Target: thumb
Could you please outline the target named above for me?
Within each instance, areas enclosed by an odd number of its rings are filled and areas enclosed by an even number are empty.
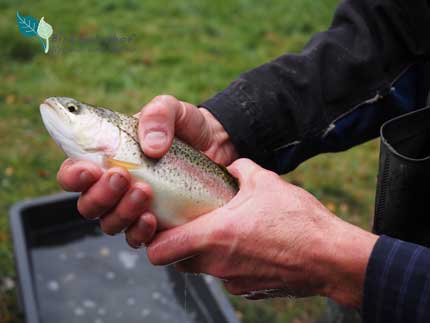
[[[241,158],[232,163],[231,165],[227,167],[227,169],[231,175],[238,179],[239,182],[241,186],[245,184],[248,179],[252,178],[253,175],[258,172],[262,170],[263,170],[263,168],[251,160],[245,158]]]
[[[180,101],[173,96],[165,95],[156,97],[143,108],[139,116],[139,126],[138,133],[139,139],[142,149],[147,156],[154,158],[160,158],[167,152],[172,144],[174,136],[176,135],[197,149],[204,150],[208,148],[210,140],[210,132],[208,126],[204,117],[197,107],[191,104]]]

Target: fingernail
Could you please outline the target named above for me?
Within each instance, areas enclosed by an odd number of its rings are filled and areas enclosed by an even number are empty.
[[[164,146],[167,140],[167,135],[165,132],[157,130],[155,131],[148,130],[150,131],[147,131],[144,138],[144,142],[149,146],[152,148],[160,148]]]
[[[116,173],[112,175],[109,180],[109,184],[112,189],[116,191],[124,191],[126,188],[128,184],[127,180],[121,175],[117,173]]]
[[[146,222],[144,217],[140,217],[142,218],[138,221],[138,228],[142,231],[140,232],[145,232],[143,233],[148,234],[149,229],[148,227],[148,223]]]
[[[148,227],[148,225],[144,219],[142,217],[138,223],[139,229],[146,230]]]
[[[94,176],[93,178],[92,174],[87,171],[82,171],[79,176],[79,178],[82,184],[89,184],[93,182],[94,180]]]
[[[146,199],[146,195],[144,194],[142,190],[138,189],[133,189],[132,193],[130,195],[130,199],[133,203],[137,204],[142,203],[142,204],[144,203]]]
[[[133,248],[136,249],[142,248],[144,245],[144,243],[139,241],[137,241],[133,239],[134,240],[127,240],[129,245]]]

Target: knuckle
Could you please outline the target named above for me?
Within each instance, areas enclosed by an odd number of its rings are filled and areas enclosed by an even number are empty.
[[[85,218],[90,218],[91,216],[90,212],[89,212],[84,199],[82,196],[78,199],[77,205],[77,209],[80,215],[81,215]]]
[[[151,104],[146,108],[145,107],[143,115],[145,118],[149,118],[158,117],[166,118],[170,115],[169,107],[164,104],[160,102],[154,102]]]
[[[177,101],[176,97],[175,97],[171,95],[166,94],[162,94],[154,97],[153,101],[161,104],[165,104],[170,103],[176,101]]]
[[[227,220],[224,222],[222,222],[222,225],[216,224],[214,224],[211,228],[210,232],[207,234],[208,238],[206,242],[208,248],[213,248],[221,244],[226,241],[231,241],[235,238],[234,233],[235,224],[234,223],[228,223],[231,222]]]
[[[269,184],[267,183],[272,183],[275,181],[279,180],[279,176],[275,173],[271,171],[260,169],[262,170],[258,170],[251,176],[252,180],[252,183],[257,186],[258,185],[263,185],[267,186]]]
[[[261,170],[257,172],[257,177],[266,181],[275,181],[279,179],[279,176],[275,172],[267,170]]]
[[[135,215],[135,214],[129,212],[119,211],[116,214],[116,216],[121,223],[129,223],[133,221],[136,216]]]
[[[91,209],[95,212],[102,212],[107,209],[109,208],[110,204],[111,203],[100,195],[96,195],[91,198],[89,196],[87,202],[91,205]]]
[[[75,190],[72,186],[66,179],[64,175],[64,170],[62,170],[60,169],[57,173],[56,179],[59,184],[63,190],[64,189],[66,191],[75,191]]]
[[[171,113],[171,108],[177,106],[179,102],[176,98],[170,95],[161,95],[154,97],[154,98],[143,110],[143,115],[147,117],[149,116],[156,115],[164,117],[169,117]]]
[[[100,227],[103,232],[108,235],[113,236],[117,233],[113,226],[109,224],[106,220],[102,219],[100,221]]]
[[[221,227],[214,227],[208,235],[206,240],[205,243],[205,247],[209,249],[214,247],[217,243],[219,241],[223,241],[226,235],[225,229]]]
[[[254,164],[250,159],[246,158],[241,158],[237,159],[234,163],[236,166],[241,167],[246,167],[253,166]]]

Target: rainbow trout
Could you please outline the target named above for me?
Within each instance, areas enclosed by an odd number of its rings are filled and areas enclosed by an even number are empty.
[[[74,159],[81,159],[91,161],[106,169],[115,166],[127,168],[134,180],[147,183],[151,186],[154,193],[150,209],[164,227],[171,227],[183,224],[201,215],[224,205],[237,193],[238,187],[236,180],[221,166],[213,162],[203,154],[176,138],[167,154],[160,159],[153,159],[145,156],[140,147],[137,135],[138,119],[130,116],[115,112],[105,108],[94,107],[66,97],[52,97],[45,100],[40,106],[41,115],[45,126],[52,137],[67,155]]]

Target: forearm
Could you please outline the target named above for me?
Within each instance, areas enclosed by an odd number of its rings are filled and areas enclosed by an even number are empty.
[[[328,31],[316,35],[300,55],[284,55],[271,62],[244,74],[225,90],[203,104],[224,126],[241,156],[253,159],[265,167],[280,172],[290,170],[300,162],[320,152],[316,144],[333,126],[334,121],[353,110],[358,104],[389,92],[393,81],[407,64],[426,58],[429,51],[425,31],[430,22],[430,14],[427,2],[423,0],[416,1],[413,6],[404,1],[380,0],[351,0],[342,2],[335,15],[332,26]],[[277,152],[284,147],[298,144],[303,142],[306,147],[297,149],[294,153],[295,162],[280,167],[276,164]],[[329,147],[335,150],[345,149],[349,147]],[[369,140],[368,136],[363,135],[362,141]],[[359,138],[351,143],[356,144],[360,142]]]
[[[332,227],[328,231],[325,243],[321,245],[320,251],[318,254],[318,269],[315,270],[323,276],[324,284],[319,294],[331,298],[338,303],[355,308],[359,308],[362,304],[364,283],[365,279],[366,271],[371,254],[378,237],[370,232],[365,231],[360,228],[345,222],[337,218],[332,218]]]
[[[430,314],[428,310],[430,303],[430,250],[424,247],[385,236],[380,237],[345,222],[337,218],[331,218],[324,235],[325,239],[315,247],[313,258],[309,261],[313,274],[323,282],[317,293],[331,298],[340,304],[360,309],[364,323],[385,322],[395,323],[410,322],[429,322]]]

